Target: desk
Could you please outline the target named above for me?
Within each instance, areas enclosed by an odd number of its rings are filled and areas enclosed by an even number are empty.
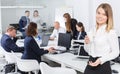
[[[78,57],[70,53],[63,53],[61,54],[54,54],[56,55],[50,54],[45,54],[44,57],[48,59],[56,62],[61,64],[62,67],[66,67],[64,66],[70,67],[78,71],[83,72],[84,72],[85,66],[86,68],[87,62],[89,60],[83,59],[85,60],[75,58]]]
[[[83,73],[87,64],[88,59],[87,61],[87,59],[79,59],[75,58],[78,56],[76,55],[74,55],[70,53],[64,53],[60,54],[46,54],[42,56],[48,59],[58,63],[61,64],[62,67],[67,67],[65,66],[73,68],[74,69]],[[119,73],[117,74],[120,74],[120,68],[120,64],[116,63],[110,67],[113,67],[111,68],[116,70],[119,71]],[[50,41],[48,45],[48,47],[52,46],[56,46],[57,45],[55,41]],[[23,46],[23,40],[19,40],[18,42],[17,40],[17,44],[20,46]],[[37,43],[40,43],[40,41],[37,41]]]

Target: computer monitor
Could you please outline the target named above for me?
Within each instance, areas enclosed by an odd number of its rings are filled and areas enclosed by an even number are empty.
[[[71,46],[71,34],[67,33],[59,33],[58,40],[58,46],[62,46],[67,48],[68,51]]]
[[[16,30],[19,30],[19,24],[17,23],[13,23],[9,25],[12,26],[16,28]]]

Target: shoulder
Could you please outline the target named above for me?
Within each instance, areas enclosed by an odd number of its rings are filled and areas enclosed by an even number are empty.
[[[22,20],[26,20],[26,16],[22,16],[21,19]]]
[[[60,29],[65,30],[65,28],[61,27],[60,28]]]
[[[4,34],[1,39],[10,39],[10,36],[9,36],[5,34]]]
[[[65,28],[61,27],[60,26],[60,31],[65,32],[66,32]]]
[[[74,18],[72,18],[71,21],[73,21],[77,22],[78,21]]]
[[[109,34],[116,34],[116,30],[112,29],[109,31]]]
[[[21,18],[26,18],[26,16],[22,16]]]
[[[32,42],[30,41],[34,40],[32,36],[26,36],[25,41],[26,42]]]
[[[88,34],[84,31],[81,33],[86,34]]]
[[[110,35],[117,35],[116,30],[112,29],[107,33]]]

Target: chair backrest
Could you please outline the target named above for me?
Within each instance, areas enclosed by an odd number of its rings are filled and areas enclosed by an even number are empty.
[[[22,59],[17,56],[16,56],[14,52],[12,52],[17,62],[17,66],[19,70],[26,72],[35,71],[35,70],[39,70],[39,65],[37,61],[35,60],[26,59]]]
[[[0,48],[0,49],[5,57],[5,60],[9,63],[16,63],[15,59],[12,53],[10,52],[8,52],[5,50],[4,49],[1,45]]]
[[[5,53],[4,55],[5,51],[1,45],[0,46],[0,57],[1,57],[5,56]]]
[[[57,67],[51,67],[45,63],[43,62],[41,62],[40,65],[40,69],[42,74],[77,74],[75,70],[67,68]]]

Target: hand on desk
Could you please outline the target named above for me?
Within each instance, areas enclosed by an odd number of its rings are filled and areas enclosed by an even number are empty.
[[[54,53],[55,51],[56,50],[52,47],[51,47],[47,49],[50,53]]]

